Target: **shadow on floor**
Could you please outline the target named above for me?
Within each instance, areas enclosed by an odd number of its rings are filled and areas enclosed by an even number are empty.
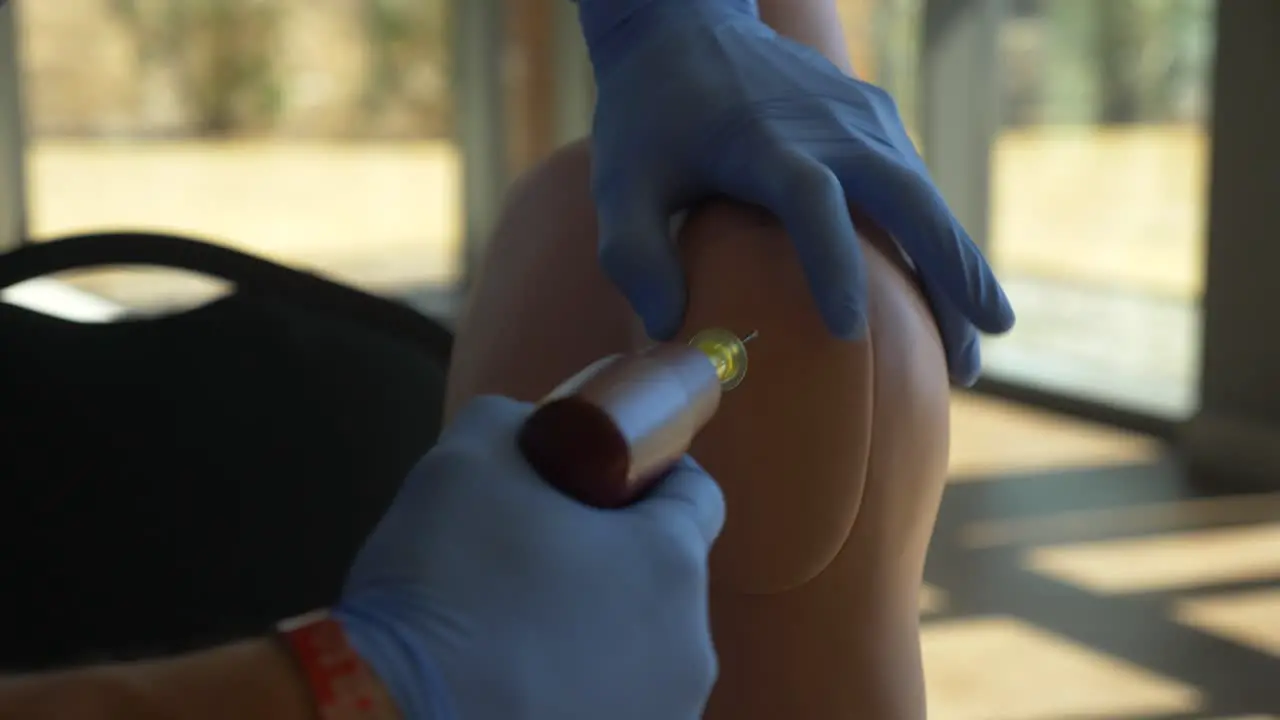
[[[1080,470],[1019,472],[964,478],[947,488],[926,571],[927,597],[922,620],[931,713],[933,720],[1062,720],[1087,717],[1165,720],[1269,718],[1280,709],[1280,494],[1223,494],[1198,489],[1174,460],[1161,459]]]

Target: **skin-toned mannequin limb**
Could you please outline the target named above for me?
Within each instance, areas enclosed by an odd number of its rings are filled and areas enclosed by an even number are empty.
[[[763,210],[719,201],[692,212],[678,233],[690,287],[684,337],[710,326],[761,333],[751,346],[748,379],[725,397],[718,414],[698,439],[692,452],[726,491],[727,523],[712,556],[712,625],[722,672],[706,716],[713,720],[831,719],[916,720],[926,715],[918,633],[918,595],[926,552],[945,478],[948,444],[948,388],[944,355],[929,310],[891,241],[855,215],[869,269],[870,337],[859,343],[840,342],[826,333],[783,227]],[[590,157],[585,142],[562,149],[523,178],[511,192],[457,336],[446,413],[478,394],[499,393],[534,402],[575,371],[603,355],[639,347],[635,318],[597,266],[595,217],[589,189]],[[812,44],[848,71],[841,41],[831,32],[834,9],[828,0],[761,2],[762,16],[780,31]]]

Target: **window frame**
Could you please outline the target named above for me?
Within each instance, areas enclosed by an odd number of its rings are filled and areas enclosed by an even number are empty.
[[[1280,224],[1280,204],[1274,201],[1280,180],[1280,86],[1266,69],[1280,67],[1280,3],[1218,1],[1217,6],[1217,45],[1213,75],[1212,143],[1206,273],[1199,413],[1180,429],[1177,439],[1194,474],[1204,483],[1273,491],[1280,490],[1280,334],[1267,331],[1272,309],[1280,306],[1280,283],[1276,283],[1276,268],[1280,267],[1280,246],[1274,239]]]
[[[453,90],[455,101],[455,131],[461,154],[462,191],[462,236],[463,270],[460,292],[472,285],[481,266],[489,236],[496,224],[508,181],[506,135],[502,120],[504,116],[503,64],[505,0],[450,0],[449,5],[453,28]]]
[[[24,127],[21,100],[21,76],[18,65],[19,42],[16,1],[0,0],[0,190],[0,252],[16,249],[27,241],[27,195],[24,146]]]

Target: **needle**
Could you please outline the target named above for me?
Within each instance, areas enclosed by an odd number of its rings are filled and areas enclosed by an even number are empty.
[[[755,339],[759,336],[759,330],[753,330],[740,340],[742,344],[746,344]]]

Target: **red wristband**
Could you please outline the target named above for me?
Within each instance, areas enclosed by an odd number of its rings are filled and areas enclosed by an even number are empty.
[[[320,720],[398,720],[400,715],[388,693],[369,667],[349,644],[342,625],[324,610],[280,622],[278,632],[300,666],[310,688]]]

